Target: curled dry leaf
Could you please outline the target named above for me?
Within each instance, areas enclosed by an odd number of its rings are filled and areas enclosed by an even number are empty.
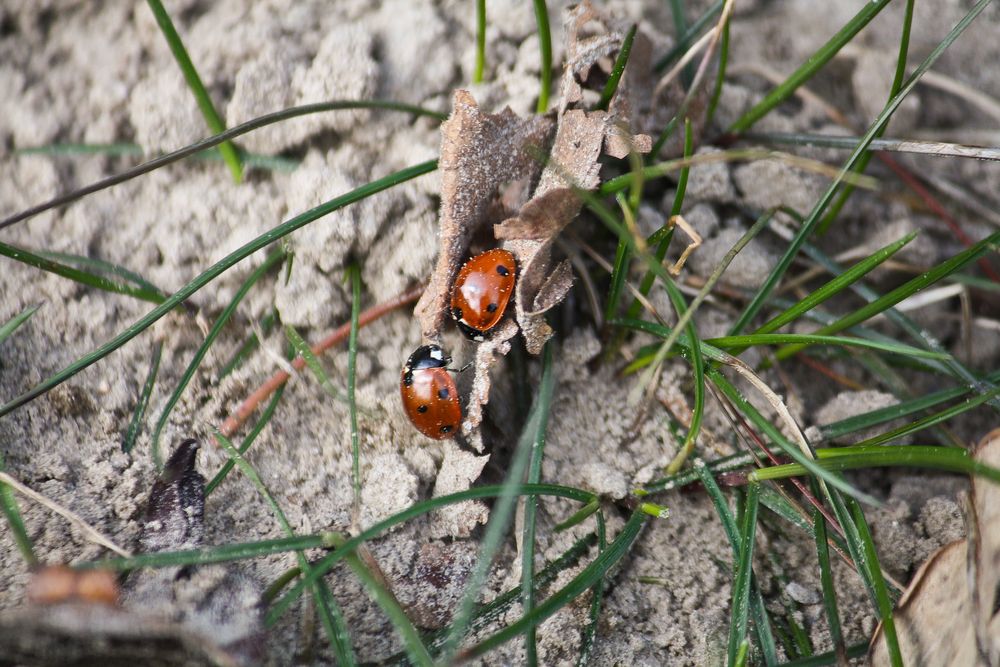
[[[482,421],[482,406],[489,400],[490,368],[510,349],[510,340],[520,328],[528,352],[537,356],[553,333],[543,315],[564,299],[573,283],[569,262],[552,265],[551,248],[558,235],[580,212],[582,205],[578,190],[594,190],[600,182],[601,154],[622,158],[633,152],[649,152],[652,142],[648,135],[632,132],[634,112],[651,113],[657,106],[648,100],[654,84],[650,64],[651,44],[642,33],[636,35],[627,67],[607,110],[591,110],[606,82],[630,26],[614,21],[585,2],[570,10],[565,27],[566,63],[561,81],[555,138],[546,154],[553,123],[547,118],[520,119],[507,108],[499,114],[483,114],[467,91],[456,91],[452,115],[442,128],[442,197],[439,259],[429,285],[416,310],[425,340],[437,342],[446,317],[450,288],[475,236],[493,224],[493,236],[515,255],[519,267],[513,307],[516,326],[502,325],[476,351],[473,387],[462,428],[473,448],[482,451],[478,429]],[[524,196],[538,180],[530,198]]]
[[[452,284],[459,268],[466,258],[473,239],[499,217],[506,184],[519,183],[521,187],[536,180],[541,168],[536,156],[548,146],[553,126],[552,120],[545,117],[520,118],[508,108],[497,114],[483,113],[468,91],[458,90],[454,93],[452,114],[442,125],[442,140],[439,167],[441,171],[441,208],[439,224],[439,257],[429,283],[415,310],[425,341],[438,342],[444,324]]]
[[[994,613],[997,607],[1000,579],[1000,485],[982,478],[973,478],[969,516],[969,537],[944,546],[932,555],[917,572],[894,612],[893,617],[904,663],[932,667],[936,665],[1000,665],[1000,614]],[[1000,428],[989,433],[980,443],[974,454],[978,462],[1000,469]],[[869,651],[869,662],[873,665],[890,665],[883,629],[880,625],[873,638]]]

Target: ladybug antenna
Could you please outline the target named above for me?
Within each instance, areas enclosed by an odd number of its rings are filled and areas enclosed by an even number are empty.
[[[452,368],[448,368],[445,370],[452,372],[459,373],[463,372],[473,365],[474,361],[470,361],[462,367],[458,369]]]

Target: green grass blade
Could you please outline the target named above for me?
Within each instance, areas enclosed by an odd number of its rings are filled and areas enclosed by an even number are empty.
[[[611,100],[617,90],[622,75],[628,62],[629,57],[633,42],[637,29],[637,24],[633,24],[627,33],[623,41],[620,49],[617,55],[607,82],[604,87],[600,98],[596,108],[602,110],[607,110]]]
[[[918,325],[904,314],[895,309],[887,309],[884,314],[888,319],[928,350],[948,354],[936,337],[926,332]],[[945,362],[926,362],[936,370],[950,375],[964,382],[976,391],[984,392],[994,388],[993,384],[985,381],[971,372],[952,355]],[[816,247],[809,243],[803,243],[804,253],[836,275],[843,271],[837,264]],[[870,304],[882,296],[860,282],[850,286],[856,294]],[[990,404],[994,411],[1000,413],[1000,402],[991,400]],[[872,340],[880,335],[873,332],[863,334]],[[859,326],[856,332],[863,333]]]
[[[1000,388],[996,388],[976,397],[967,399],[961,403],[874,437],[858,442],[855,446],[871,446],[880,445],[917,432],[936,425],[975,408],[993,399],[1000,394]]]
[[[741,534],[724,496],[715,479],[709,466],[700,459],[696,459],[693,466],[694,471],[712,502],[729,541],[735,558],[738,560],[741,552]],[[759,586],[751,570],[750,575],[751,594],[749,598],[752,608],[757,636],[767,665],[777,664],[777,651],[771,629],[771,625]]]
[[[647,483],[640,489],[633,490],[633,494],[642,497],[650,494],[682,488],[699,480],[700,476],[697,470],[692,469],[682,471]],[[718,474],[739,471],[753,464],[755,460],[750,454],[740,453],[716,459],[709,463],[702,462],[712,474]]]
[[[947,354],[929,351],[899,343],[873,341],[860,338],[812,334],[777,334],[769,333],[718,337],[704,340],[706,343],[733,353],[751,347],[784,344],[791,344],[803,348],[809,345],[829,345],[847,347],[858,347],[911,357],[930,359],[947,359]]]
[[[580,650],[577,661],[577,667],[584,667],[590,663],[590,658],[596,637],[605,590],[605,577],[601,576],[592,588],[592,599],[588,624],[583,633]],[[598,540],[598,555],[602,554],[607,548],[606,525],[602,511],[598,511],[596,515]]]
[[[816,332],[817,335],[824,335],[838,332],[847,329],[891,308],[900,302],[958,270],[977,259],[988,251],[996,251],[1000,245],[1000,232],[996,232],[949,259],[907,282],[879,298],[874,300],[831,324],[823,327]],[[775,358],[782,360],[802,349],[806,345],[792,345],[776,351]]]
[[[596,534],[591,532],[578,539],[573,545],[558,557],[536,573],[534,580],[536,592],[551,584],[561,572],[576,565],[596,540]],[[496,622],[514,603],[521,599],[523,589],[518,585],[502,594],[487,604],[478,607],[469,626],[470,634],[478,634]],[[446,627],[425,636],[425,641],[432,652],[443,646],[450,627]],[[404,656],[398,654],[385,659],[384,663],[396,663]]]
[[[40,304],[29,307],[0,326],[0,344],[26,321],[40,308]]]
[[[728,64],[730,40],[730,34],[731,14],[724,25],[719,47],[719,63],[713,90],[706,113],[705,127],[711,127],[721,96]]]
[[[143,156],[144,152],[141,146],[131,143],[99,144],[55,143],[42,146],[14,149],[13,154],[34,154],[55,156],[102,155],[115,157],[126,156]],[[293,171],[299,164],[298,160],[275,156],[264,155],[240,150],[239,154],[244,164],[249,167],[257,167],[270,170],[288,172]],[[214,161],[225,161],[224,157],[214,150],[205,150],[194,155],[195,159]]]
[[[452,628],[442,654],[444,663],[450,662],[464,637],[476,599],[481,591],[495,556],[500,547],[515,508],[517,497],[516,492],[526,472],[534,446],[538,441],[539,433],[544,433],[547,424],[551,398],[554,389],[553,356],[547,344],[543,359],[542,374],[533,408],[508,466],[508,473],[503,485],[503,493],[493,507],[480,548],[477,563],[471,574],[462,599],[454,614]]]
[[[147,0],[149,5],[175,59],[194,97],[210,131],[217,134],[225,130],[225,126],[199,76],[169,15],[159,0]],[[240,183],[243,177],[242,168],[237,150],[229,141],[220,144],[219,150],[229,168],[236,183]]]
[[[934,64],[944,51],[964,30],[986,6],[991,0],[980,0],[975,6],[948,34],[918,67],[898,93],[894,96],[867,130],[836,178],[821,197],[752,301],[748,305],[730,333],[740,333],[742,329],[757,313],[764,304],[797,255],[802,245],[811,235],[841,183],[864,153],[872,140],[915,86],[923,74]],[[744,117],[749,123],[737,121],[736,125],[746,124],[740,129],[745,129],[796,88],[806,77],[800,80],[794,75]],[[851,36],[886,5],[889,0],[878,0],[867,4],[855,18],[845,28],[852,27]],[[838,37],[833,40],[835,48],[830,49],[831,42],[819,52],[827,52],[826,59],[833,56],[843,43]],[[817,67],[808,72],[813,73]],[[806,65],[812,64],[812,59]]]
[[[760,334],[773,332],[785,325],[794,321],[855,283],[892,256],[916,237],[917,232],[913,232],[894,242],[881,248],[809,294],[803,299],[768,321],[754,332]],[[734,328],[743,329],[742,325]]]
[[[838,664],[839,658],[835,651],[829,651],[827,652],[782,663],[781,667],[821,667]],[[846,648],[846,658],[853,659],[863,658],[866,654],[868,650],[868,642],[862,642]]]
[[[709,368],[706,375],[714,384],[736,407],[751,423],[765,435],[787,455],[825,483],[853,497],[857,497],[870,504],[877,504],[874,498],[850,485],[841,477],[832,474],[817,461],[806,456],[796,445],[791,442],[748,401],[717,369]],[[752,477],[756,473],[749,473],[748,479]]]
[[[161,297],[161,301],[169,297],[169,293],[156,286],[141,275],[122,266],[102,260],[73,254],[47,251],[40,251],[39,255],[48,259],[65,262],[86,269],[91,269],[97,272],[122,279]]]
[[[140,158],[143,154],[143,148],[137,144],[124,142],[114,143],[97,143],[93,144],[66,142],[59,142],[45,145],[16,148],[11,152],[15,155],[74,156],[79,155],[103,155],[113,157],[134,156]]]
[[[530,614],[526,614],[500,631],[469,648],[462,651],[458,656],[463,661],[473,659],[522,634],[530,627],[535,627],[588,590],[629,553],[648,515],[641,512],[634,512],[614,541],[583,570],[566,585],[533,609]]]
[[[25,249],[0,242],[0,255],[4,256],[32,267],[69,279],[87,286],[96,288],[105,291],[129,296],[152,303],[161,304],[165,301],[165,297],[155,290],[127,285],[84,270],[79,269],[51,260]]]
[[[617,312],[622,292],[629,273],[631,255],[629,241],[625,239],[619,239],[618,245],[611,273],[607,299],[605,307],[604,318],[606,322],[614,318]],[[623,193],[617,193],[616,199],[624,215],[630,215],[634,212],[630,209]]]
[[[802,85],[807,81],[838,53],[845,45],[852,41],[859,32],[889,4],[890,0],[874,0],[865,4],[857,14],[783,82],[769,93],[765,98],[733,123],[729,128],[730,132],[737,133],[745,131],[794,93]]]
[[[655,256],[658,262],[662,262],[672,239],[673,227],[669,225],[670,218],[680,214],[686,193],[686,189],[689,177],[690,167],[686,166],[680,170],[674,199],[669,217],[663,227],[659,231],[661,235],[656,244]],[[693,151],[693,134],[690,119],[685,119],[685,134],[683,154],[683,158],[689,158]],[[647,296],[655,280],[655,276],[652,271],[647,271],[640,283],[639,291],[643,296]],[[631,319],[638,317],[642,309],[642,304],[638,299],[634,299],[627,312],[627,317]]]
[[[689,356],[694,380],[694,401],[692,411],[692,417],[683,442],[677,454],[667,467],[667,474],[676,473],[682,466],[688,456],[693,452],[702,421],[704,410],[705,386],[705,365],[700,345],[693,345]],[[669,297],[677,312],[679,325],[687,318],[686,330],[689,340],[695,341],[700,340],[693,318],[688,313],[688,308],[680,291],[672,282],[665,283]],[[691,304],[691,309],[697,308],[701,301]],[[660,350],[664,352],[667,347],[666,341]],[[658,367],[659,362],[654,359],[654,367]]]
[[[131,452],[142,429],[148,404],[157,376],[162,354],[163,344],[161,340],[154,347],[151,363],[138,400],[122,443],[122,450],[125,454]]]
[[[271,625],[290,607],[301,593],[304,587],[309,584],[312,576],[321,576],[342,559],[345,553],[356,548],[361,544],[410,519],[421,516],[441,507],[469,500],[501,497],[510,491],[505,485],[493,485],[473,488],[465,491],[430,499],[416,504],[368,528],[346,542],[336,551],[326,556],[317,563],[313,575],[304,577],[287,593],[272,606],[267,615],[266,624]],[[595,497],[591,493],[570,487],[548,484],[529,485],[525,484],[514,490],[518,495],[546,495],[571,499],[583,503],[592,502]]]
[[[716,0],[677,40],[675,45],[655,63],[654,68],[656,72],[661,73],[683,55],[690,47],[704,28],[710,23],[721,10],[724,4],[724,0]]]
[[[287,384],[282,384],[277,389],[260,417],[251,430],[244,439],[238,449],[239,454],[245,454],[272,417],[284,393]],[[205,493],[206,499],[226,477],[235,465],[232,460],[228,460],[206,486]]]
[[[759,484],[750,484],[747,489],[740,538],[740,546],[735,567],[735,580],[733,586],[733,596],[728,651],[729,665],[735,665],[741,646],[748,643],[747,633],[748,633],[752,567],[752,556],[754,548],[759,498]]]
[[[899,91],[904,81],[914,6],[914,0],[907,0],[904,16],[896,69],[888,97],[890,101]],[[846,183],[836,202],[832,205],[825,218],[820,224],[817,230],[818,234],[824,234],[840,212],[854,190],[854,186]],[[867,151],[856,164],[853,170],[856,174],[863,174],[874,153]],[[884,125],[876,134],[876,139],[882,138],[888,125]]]
[[[446,506],[477,499],[497,498],[503,491],[502,485],[489,485],[422,501],[373,525],[341,544],[339,534],[327,532],[292,538],[282,538],[169,552],[155,552],[124,558],[110,558],[80,563],[73,566],[83,569],[105,568],[117,571],[128,571],[146,567],[156,568],[208,564],[244,559],[263,557],[299,550],[317,548],[325,549],[338,548],[320,561],[311,576],[297,582],[295,588],[283,597],[267,615],[276,619],[275,608],[283,603],[282,611],[295,600],[299,592],[316,578],[322,576],[348,552],[405,522]],[[595,497],[592,493],[571,487],[549,484],[523,485],[516,491],[521,495],[542,495],[573,500],[580,503],[591,503]]]
[[[234,352],[232,356],[222,367],[217,376],[217,380],[221,380],[226,377],[243,364],[250,356],[254,352],[259,348],[260,344],[256,331],[253,331],[244,343]],[[264,335],[268,335],[278,321],[277,310],[273,310],[261,319],[259,328]]]
[[[540,89],[536,112],[542,115],[548,111],[549,99],[552,80],[552,47],[548,13],[545,0],[533,0],[533,4],[536,18],[537,30],[539,38],[540,58]]]
[[[437,165],[436,159],[404,169],[372,182],[326,202],[289,220],[261,235],[234,251],[193,279],[156,308],[112,339],[29,390],[0,406],[0,418],[56,386],[105,357],[144,331],[151,325],[210,282],[236,264],[252,254],[311,222],[352,203],[416,177],[433,171]]]
[[[880,467],[915,467],[980,476],[1000,484],[1000,470],[981,464],[970,456],[967,450],[961,447],[921,446],[892,446],[866,445],[854,447],[841,447],[816,450],[817,464],[826,471],[839,471]],[[780,479],[805,474],[804,468],[795,462],[761,468],[747,474],[748,480]]]
[[[155,158],[123,172],[58,196],[48,201],[21,211],[0,221],[0,230],[51,209],[65,205],[90,194],[113,186],[219,145],[226,141],[263,127],[294,118],[315,113],[343,110],[364,109],[392,110],[419,116],[431,117],[442,121],[447,118],[447,114],[408,104],[385,100],[343,100],[302,105],[267,114],[250,120],[235,127],[172,152]]]
[[[535,536],[537,508],[537,497],[527,497],[523,501],[522,554],[522,606],[526,614],[533,609],[535,587],[533,582],[534,574]],[[545,444],[545,435],[547,423],[547,406],[540,406],[542,418],[536,419],[526,479],[527,483],[536,484],[541,482],[542,466]],[[535,627],[526,630],[525,641],[526,664],[537,665],[537,651]],[[543,368],[551,368],[552,362],[551,346],[544,347]]]
[[[151,439],[152,456],[157,469],[162,470],[162,460],[159,449],[159,437],[169,418],[171,413],[211,347],[243,299],[259,279],[285,258],[284,251],[279,250],[270,254],[250,275],[244,282],[216,320],[205,339],[190,361],[177,386],[170,396],[155,426]]]
[[[348,270],[348,278],[351,286],[352,294],[351,327],[349,336],[348,355],[348,391],[347,395],[350,423],[352,462],[352,484],[354,497],[355,517],[360,517],[361,503],[360,445],[359,440],[358,414],[356,396],[358,334],[361,299],[361,272],[357,264],[352,264]]]
[[[814,508],[813,513],[813,520],[814,538],[816,546],[823,600],[830,637],[836,653],[846,653],[846,647],[841,629],[839,613],[830,557],[826,520],[821,511]],[[814,495],[819,495],[818,485],[813,484]]]
[[[476,34],[476,56],[475,67],[473,77],[473,83],[482,83],[484,79],[485,59],[486,27],[486,0],[476,0],[476,15],[477,19],[476,23],[477,27]]]
[[[870,579],[874,582],[874,594],[882,625],[882,632],[885,639],[890,661],[893,667],[902,667],[903,663],[893,616],[894,604],[890,597],[882,575],[879,560],[869,528],[860,505],[857,501],[847,497],[846,502],[852,515],[864,548],[865,560],[859,567],[867,567]]]
[[[325,581],[321,579],[313,584],[312,592],[316,601],[321,620],[339,664],[344,665],[356,664],[347,629],[342,614]],[[283,531],[290,538],[294,537],[294,531],[280,506],[256,471],[235,448],[230,440],[217,431],[214,434],[217,441],[224,450],[229,458],[251,482],[270,507]],[[302,550],[295,553],[301,573],[307,573],[312,569]]]
[[[432,667],[435,663],[417,630],[390,590],[385,587],[380,579],[376,576],[372,572],[355,553],[351,552],[345,558],[347,564],[358,578],[362,581],[371,596],[382,609],[400,636],[402,640],[411,664],[426,667]]]
[[[0,508],[6,520],[15,543],[27,565],[31,567],[39,562],[34,552],[32,542],[29,536],[12,489],[0,480]],[[2,453],[0,453],[0,471],[4,471],[6,466]]]
[[[927,394],[920,397],[851,417],[819,427],[821,438],[817,443],[835,440],[849,434],[859,432],[880,424],[909,416],[918,412],[966,395],[974,391],[965,386],[961,386]],[[982,379],[991,383],[1000,382],[1000,371],[996,371]]]
[[[334,399],[343,403],[348,403],[348,398],[337,388],[333,384],[318,358],[312,351],[307,343],[292,325],[285,325],[285,334],[297,355],[301,356],[323,390]]]

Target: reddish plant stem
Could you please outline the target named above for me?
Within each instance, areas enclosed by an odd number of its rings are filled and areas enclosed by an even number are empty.
[[[962,243],[967,247],[971,246],[973,242],[957,222],[947,211],[934,195],[928,191],[914,174],[891,156],[881,152],[876,155],[910,188],[914,191],[935,214],[940,217]],[[978,262],[984,273],[994,281],[1000,283],[1000,277],[986,258],[982,257]]]
[[[279,370],[248,397],[242,403],[225,421],[219,430],[225,437],[231,437],[242,424],[282,385],[291,377],[287,371]],[[390,300],[374,306],[359,314],[359,328],[365,326],[398,308],[417,300],[424,290],[425,285],[419,285]],[[350,334],[351,326],[349,322],[333,331],[323,339],[310,348],[315,355],[320,355],[333,346],[346,340]],[[298,355],[291,363],[294,369],[301,370],[305,367],[305,360]]]
[[[841,527],[831,513],[829,509],[822,504],[797,477],[792,477],[788,479],[816,509],[823,514],[834,530],[842,537],[844,536]],[[734,415],[739,421],[744,430],[755,442],[770,460],[772,464],[779,465],[783,463],[766,445],[763,440],[738,412]]]
[[[798,361],[828,377],[839,384],[856,391],[865,390],[867,387],[843,375],[837,373],[827,366],[805,354],[800,353],[795,356]]]

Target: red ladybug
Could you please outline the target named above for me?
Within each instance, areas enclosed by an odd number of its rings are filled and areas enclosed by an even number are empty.
[[[516,263],[512,252],[500,249],[493,249],[472,257],[461,268],[453,286],[450,309],[459,329],[472,340],[482,342],[488,333],[501,319],[512,295],[516,276]]]
[[[400,388],[403,407],[409,419],[420,432],[433,439],[446,439],[454,436],[462,419],[462,414],[456,384],[446,368],[451,359],[438,345],[426,345],[417,348],[410,356],[402,370]]]

